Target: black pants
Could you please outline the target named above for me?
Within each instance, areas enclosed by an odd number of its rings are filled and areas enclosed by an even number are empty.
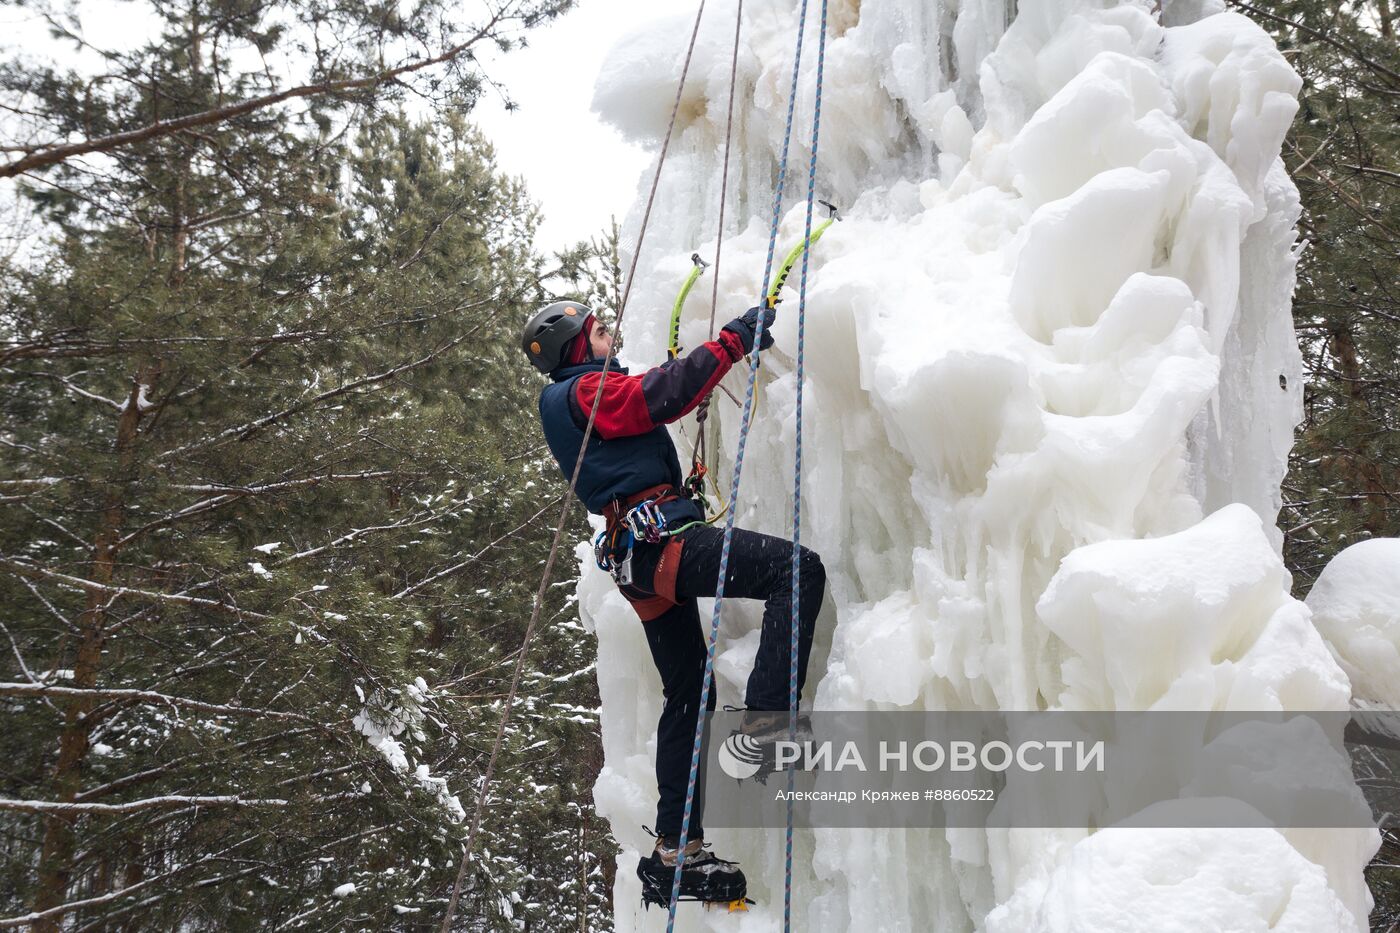
[[[706,525],[683,533],[685,540],[676,579],[677,605],[663,615],[643,624],[653,659],[661,677],[665,702],[658,726],[656,773],[659,791],[656,832],[678,837],[681,827],[707,650],[710,618],[700,621],[696,598],[715,596],[724,530]],[[736,528],[733,534],[724,597],[765,599],[761,634],[755,664],[747,684],[745,704],[749,709],[788,710],[792,601],[792,541]],[[802,546],[800,553],[800,603],[798,687],[800,697],[827,576],[818,554]],[[651,593],[651,578],[661,547],[643,544],[636,549],[633,560],[634,587]],[[703,748],[689,838],[702,838],[704,763],[707,756]],[[707,709],[715,710],[716,698],[712,678]]]

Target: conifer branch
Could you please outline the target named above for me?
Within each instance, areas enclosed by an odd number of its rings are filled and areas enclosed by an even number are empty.
[[[1254,15],[1294,29],[1328,45],[1374,71],[1400,83],[1400,73],[1381,65],[1348,44],[1296,22],[1258,8],[1240,0],[1228,0],[1229,4],[1249,12]]]
[[[52,166],[75,156],[111,150],[164,137],[191,128],[225,122],[288,100],[338,93],[377,86],[429,67],[454,60],[481,40],[493,34],[506,8],[494,12],[490,20],[468,39],[433,57],[360,78],[303,85],[218,108],[153,123],[139,129],[63,145],[51,146],[0,166],[0,177],[13,177]]]
[[[89,698],[159,704],[222,715],[237,715],[321,725],[310,718],[296,713],[258,708],[212,703],[147,690],[68,687],[41,683],[0,682],[0,696],[28,697],[52,696],[70,698]]]
[[[290,800],[274,798],[245,798],[240,795],[200,796],[168,795],[116,804],[76,802],[70,803],[47,801],[0,798],[0,811],[14,811],[34,813],[65,813],[122,814],[151,809],[167,809],[227,806],[252,807],[260,806],[283,807],[290,805]]]
[[[159,602],[167,602],[263,620],[269,620],[270,616],[212,600],[158,592],[123,586],[113,586],[61,573],[0,556],[0,566],[8,568],[17,575],[52,580],[78,589],[106,594],[114,600],[121,597],[134,596]]]
[[[371,376],[363,377],[253,421],[227,429],[215,436],[164,452],[156,458],[157,462],[164,462],[200,449],[206,449],[236,439],[240,441],[247,440],[264,429],[296,414],[364,387],[374,386],[392,379],[404,373],[426,365],[478,333],[490,319],[480,322],[469,331],[441,345],[421,358],[394,367]]]
[[[557,504],[559,500],[551,500],[524,522],[499,537],[469,557],[395,593],[390,599],[397,600],[414,593],[435,582],[458,572],[478,560],[502,542],[518,533],[538,519],[545,512]]]

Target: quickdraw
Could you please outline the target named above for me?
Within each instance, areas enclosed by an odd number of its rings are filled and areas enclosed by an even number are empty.
[[[598,533],[594,542],[595,561],[599,569],[610,574],[619,585],[629,585],[631,581],[631,559],[634,542],[633,534],[619,523]]]
[[[594,545],[595,561],[600,569],[611,574],[620,585],[631,584],[631,560],[634,547],[639,542],[655,544],[705,522],[695,521],[670,529],[660,505],[683,497],[674,494],[647,499],[634,505],[617,521],[612,523],[595,537]],[[699,477],[705,476],[703,468]]]

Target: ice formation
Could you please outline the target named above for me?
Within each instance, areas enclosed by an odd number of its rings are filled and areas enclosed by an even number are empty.
[[[1390,710],[1400,709],[1400,575],[1400,539],[1374,539],[1350,546],[1330,561],[1308,595],[1307,602],[1319,630],[1350,679],[1356,702]]]
[[[1298,196],[1277,155],[1295,110],[1299,80],[1263,31],[1216,0],[960,0],[832,0],[818,180],[821,195],[844,206],[846,217],[816,249],[808,297],[803,541],[823,555],[830,581],[807,697],[820,709],[1346,709],[1351,687],[1302,605],[1291,598],[1274,525],[1302,383],[1289,306],[1294,277]],[[883,931],[1365,930],[1370,901],[1361,873],[1378,840],[1372,831],[1164,830],[872,830],[798,833],[793,929]],[[734,3],[709,4],[627,317],[625,362],[646,367],[662,359],[667,310],[694,251],[714,252]],[[617,877],[617,930],[647,929],[632,869],[656,804],[652,760],[661,689],[634,614],[581,548],[580,611],[597,632],[605,766],[594,795],[624,849]],[[749,307],[759,287],[797,23],[795,0],[748,0],[745,13],[718,321]],[[796,299],[787,300],[766,358],[737,517],[744,528],[790,534]],[[647,25],[618,42],[598,81],[594,107],[624,132],[655,147],[665,130],[690,13]],[[720,852],[743,863],[760,906],[741,919],[685,910],[680,929],[777,930],[782,914],[782,833],[712,832]],[[721,702],[738,702],[756,643],[757,604],[728,604],[716,668]],[[708,286],[690,296],[680,336],[687,347],[708,336]],[[716,395],[726,478],[740,412]],[[797,112],[810,115],[816,50],[808,45]],[[807,115],[796,124],[791,171],[805,179]],[[799,236],[802,210],[793,199],[782,224],[784,245]],[[727,379],[742,398],[742,373]]]

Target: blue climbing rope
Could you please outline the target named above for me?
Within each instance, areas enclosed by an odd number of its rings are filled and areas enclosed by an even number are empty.
[[[705,721],[704,714],[708,706],[723,598],[734,529],[746,441],[751,422],[765,319],[760,315],[755,329],[743,415],[737,443],[733,477],[723,540],[701,693],[676,864],[668,912],[667,933],[673,933],[699,767]],[[793,606],[790,665],[790,735],[795,737],[799,616],[798,575],[800,520],[801,398],[805,298],[809,250],[804,250],[799,305],[798,396],[797,421],[797,483],[794,501]],[[785,128],[774,198],[774,204],[761,295],[768,294],[780,222],[801,60],[808,0],[802,0]],[[806,237],[810,240],[815,189],[815,169],[819,128],[827,16],[827,0],[823,0],[806,213]],[[789,797],[787,817],[787,849],[785,879],[785,930],[790,931],[792,862],[792,805]],[[789,788],[795,777],[790,771]]]
[[[792,610],[790,635],[789,740],[796,742],[798,699],[798,669],[800,610],[802,450],[802,428],[805,345],[805,308],[811,248],[803,250],[799,291],[795,415],[795,471],[793,501],[793,543],[791,576]],[[811,244],[820,122],[828,5],[827,0],[822,0],[811,149],[809,164],[804,235],[804,243]],[[793,839],[793,805],[796,769],[789,769],[786,821],[784,932],[791,931]]]

